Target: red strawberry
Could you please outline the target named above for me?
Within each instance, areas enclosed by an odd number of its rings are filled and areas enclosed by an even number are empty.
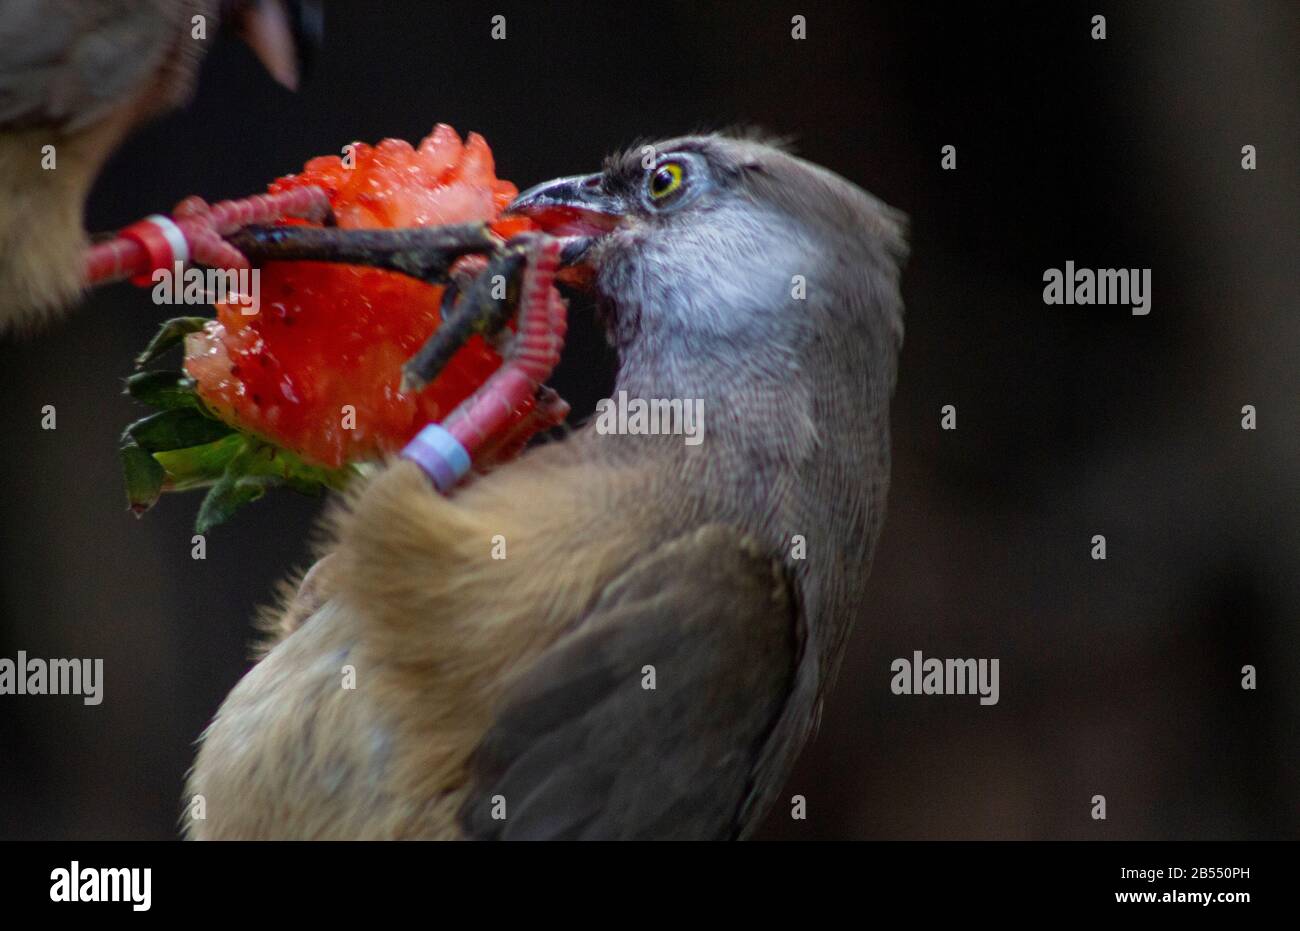
[[[286,486],[308,494],[344,486],[362,463],[399,450],[430,420],[441,420],[488,379],[502,361],[479,337],[474,337],[426,389],[408,394],[398,390],[403,365],[439,325],[442,290],[390,271],[326,263],[269,263],[260,270],[260,312],[246,317],[239,306],[218,305],[216,321],[190,316],[167,321],[136,363],[144,366],[184,340],[185,371],[140,371],[127,380],[127,393],[158,410],[125,428],[120,452],[131,510],[141,515],[166,491],[208,488],[196,519],[196,530],[205,532],[272,487]],[[417,149],[397,139],[353,147],[351,169],[337,155],[310,160],[301,174],[281,178],[269,187],[274,192],[315,184],[326,191],[340,226],[347,228],[412,227],[487,220],[503,239],[533,228],[528,219],[498,217],[517,192],[513,184],[496,179],[491,153],[483,139],[472,133],[463,144],[452,128],[439,124]],[[553,392],[542,392],[543,401],[525,400],[474,463],[481,467],[512,456],[534,431],[553,423],[568,408]]]
[[[498,355],[476,336],[431,385],[414,395],[398,391],[402,366],[439,324],[440,289],[385,270],[320,263],[272,263],[261,269],[261,312],[245,317],[238,306],[218,305],[217,319],[186,338],[186,371],[195,379],[199,396],[223,421],[300,455],[307,462],[331,468],[397,451],[427,422],[441,419],[477,388],[500,363]],[[505,238],[530,227],[525,218],[496,219],[518,192],[513,184],[495,178],[492,154],[483,138],[472,132],[463,144],[452,128],[441,124],[416,148],[392,138],[373,146],[354,144],[352,169],[338,155],[311,159],[302,173],[281,178],[270,186],[272,193],[303,185],[317,185],[326,190],[341,228],[424,227],[485,219]]]

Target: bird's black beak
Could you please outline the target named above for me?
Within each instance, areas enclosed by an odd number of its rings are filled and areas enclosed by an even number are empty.
[[[545,232],[553,236],[592,238],[608,233],[621,223],[628,211],[622,199],[604,192],[601,174],[591,174],[557,179],[537,185],[521,193],[507,209],[505,213],[526,216]]]
[[[323,40],[323,13],[319,0],[234,0],[229,4],[226,22],[250,47],[275,80],[291,90],[296,90],[300,82],[310,71]]]

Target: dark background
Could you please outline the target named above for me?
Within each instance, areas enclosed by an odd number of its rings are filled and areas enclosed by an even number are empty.
[[[808,796],[806,822],[778,806],[763,834],[783,838],[1295,838],[1299,836],[1300,512],[1297,132],[1300,8],[1292,2],[1043,4],[801,3],[796,4],[328,3],[325,53],[315,77],[296,97],[273,84],[241,45],[225,40],[208,59],[193,106],[138,133],[106,169],[89,203],[88,228],[113,229],[195,193],[213,200],[255,192],[271,179],[351,140],[420,139],[437,120],[487,136],[502,174],[520,185],[598,167],[600,156],[639,138],[746,122],[795,138],[798,150],[911,214],[913,255],[904,277],[908,329],[894,410],[895,478],[871,587],[835,692],[787,791]],[[0,838],[173,838],[193,741],[248,664],[252,610],[303,560],[321,502],[276,493],[209,536],[206,562],[189,557],[196,497],[170,497],[139,523],[126,513],[115,451],[118,432],[140,412],[117,392],[162,314],[145,292],[118,285],[35,337],[0,343],[0,514],[0,656],[103,657],[106,699],[93,709],[74,697],[0,697]],[[889,662],[919,649],[929,656],[1001,658],[1001,703],[891,695]],[[1042,272],[1070,260],[1087,267],[1151,267],[1154,295],[1149,317],[1114,308],[1044,306]],[[574,340],[557,386],[585,414],[609,386],[609,361],[588,317],[575,309]],[[940,406],[957,405],[959,430],[939,431]],[[790,40],[790,15],[808,16],[808,40]],[[958,171],[939,170],[943,144],[958,146]],[[508,40],[489,40],[492,14],[507,15]],[[1091,14],[1108,16],[1108,39],[1089,39]],[[1241,665],[1259,668],[1259,690],[1240,689]],[[1242,404],[1257,405],[1259,430],[1240,429]],[[1107,535],[1109,559],[1089,558],[1092,534]],[[1259,170],[1241,170],[1241,145],[1257,146]],[[1108,821],[1089,818],[1092,795],[1107,796]],[[39,429],[43,404],[58,409],[57,431]]]

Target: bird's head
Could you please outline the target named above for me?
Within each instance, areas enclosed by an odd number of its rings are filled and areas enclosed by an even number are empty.
[[[773,144],[706,134],[673,139],[611,157],[600,173],[558,179],[525,191],[510,208],[533,219],[546,233],[569,238],[564,255],[586,265],[619,360],[615,387],[630,398],[698,399],[708,431],[700,446],[637,437],[611,445],[639,462],[653,450],[675,457],[673,487],[693,514],[708,513],[778,547],[792,527],[815,528],[837,560],[800,562],[796,569],[816,578],[808,590],[846,592],[844,567],[866,565],[880,522],[889,470],[888,411],[903,332],[898,266],[905,254],[902,217],[852,183]],[[828,630],[821,641],[829,669],[841,634]]]
[[[761,141],[702,134],[633,147],[608,159],[599,173],[562,178],[538,185],[522,193],[509,210],[529,216],[546,232],[572,240],[565,252],[589,269],[594,290],[624,364],[648,352],[659,364],[677,366],[686,358],[702,361],[701,373],[729,362],[751,371],[811,364],[806,351],[814,344],[849,338],[864,328],[876,335],[877,350],[893,354],[901,337],[901,305],[897,290],[897,263],[904,251],[899,215],[841,177]]]

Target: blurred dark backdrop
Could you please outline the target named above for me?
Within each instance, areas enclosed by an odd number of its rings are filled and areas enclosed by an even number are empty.
[[[903,281],[909,320],[894,411],[895,479],[871,588],[836,690],[787,792],[808,796],[806,822],[777,807],[764,835],[785,838],[1270,838],[1299,836],[1300,512],[1297,132],[1300,6],[1288,2],[962,5],[901,2],[691,4],[327,3],[326,48],[316,75],[296,97],[274,85],[231,40],[209,57],[194,106],[137,134],[105,171],[88,207],[90,229],[113,229],[195,192],[211,199],[242,195],[353,139],[420,138],[437,120],[487,136],[502,174],[520,185],[595,167],[604,153],[636,139],[740,122],[794,136],[798,150],[911,214],[913,255]],[[278,493],[210,535],[206,562],[189,556],[195,498],[170,497],[139,523],[125,512],[114,441],[138,410],[117,392],[162,313],[143,291],[117,285],[36,337],[0,343],[0,511],[0,656],[103,657],[106,701],[92,709],[75,698],[0,697],[0,838],[173,838],[193,740],[248,664],[252,612],[285,573],[303,562],[320,502]],[[990,709],[964,698],[898,698],[889,693],[889,662],[919,649],[929,656],[1000,657],[1001,703]],[[1043,306],[1041,273],[1069,259],[1084,267],[1151,267],[1155,299],[1146,318],[1115,308]],[[578,317],[559,388],[586,413],[609,385],[609,360],[588,318]],[[957,405],[959,430],[939,431],[940,406]],[[1088,557],[1093,533],[1108,536],[1108,561]],[[958,147],[958,171],[939,170],[942,145]],[[1108,39],[1089,39],[1091,14],[1107,15]],[[1240,429],[1241,405],[1257,405],[1259,430]],[[790,40],[792,13],[808,17],[807,41]],[[1245,663],[1259,668],[1258,691],[1238,687]],[[494,13],[507,15],[507,41],[488,38]],[[1108,821],[1089,818],[1092,795],[1107,796]],[[1240,169],[1242,145],[1257,146],[1259,170]],[[58,430],[39,429],[43,404],[58,408]]]

